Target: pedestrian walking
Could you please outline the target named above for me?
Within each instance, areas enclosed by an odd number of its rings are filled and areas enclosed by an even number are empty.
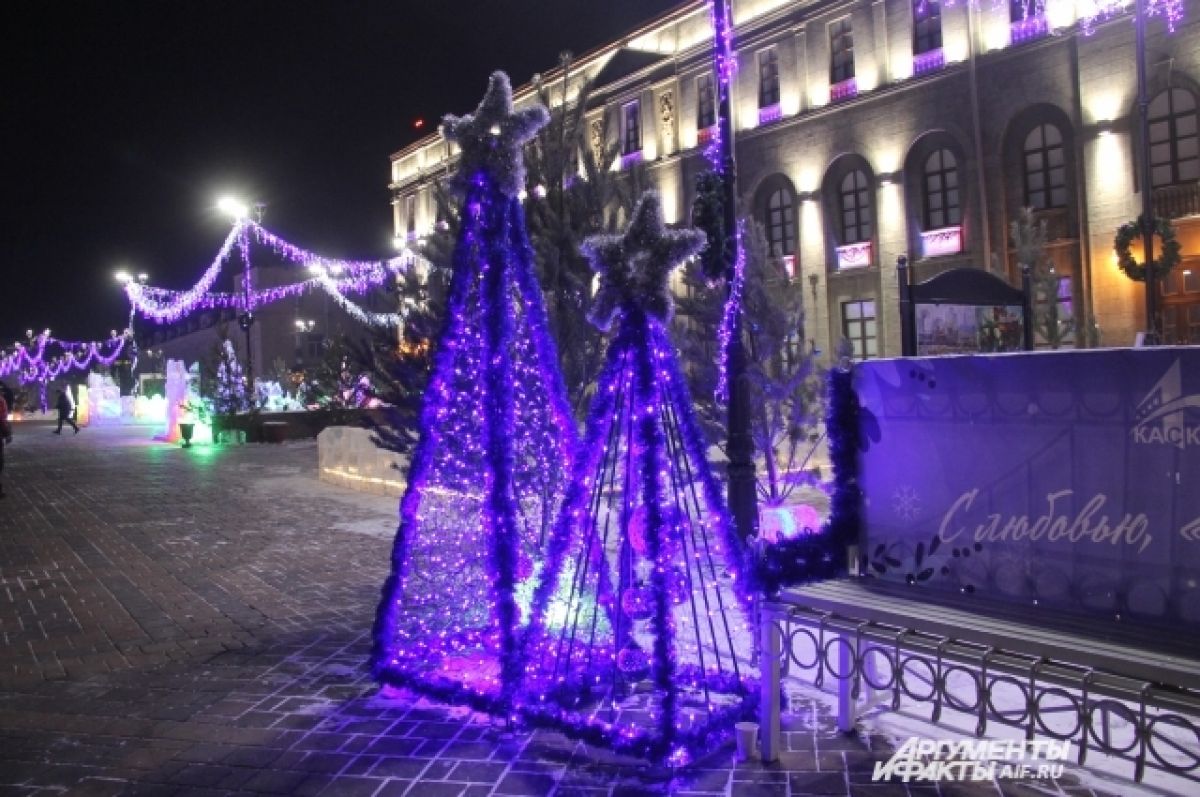
[[[61,434],[62,428],[64,422],[68,424],[73,428],[75,433],[78,434],[79,428],[73,417],[75,409],[75,404],[68,391],[59,387],[56,402],[56,407],[58,414],[58,426],[54,433]]]
[[[10,407],[6,397],[12,393],[7,385],[0,384],[0,499],[5,497],[2,478],[4,467],[4,460],[5,445],[12,442],[12,433],[9,418]]]

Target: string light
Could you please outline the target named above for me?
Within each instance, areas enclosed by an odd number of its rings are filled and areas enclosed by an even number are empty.
[[[598,236],[585,242],[584,250],[602,276],[592,321],[604,329],[615,320],[618,331],[608,350],[569,487],[547,548],[546,562],[534,596],[523,661],[524,679],[517,710],[533,724],[556,728],[576,738],[679,766],[724,742],[735,721],[754,715],[758,686],[736,654],[750,633],[751,585],[742,574],[745,548],[736,537],[718,484],[707,464],[704,436],[693,413],[691,397],[665,326],[672,310],[667,278],[671,269],[704,246],[704,236],[694,231],[666,231],[658,195],[650,191],[641,201],[625,236]],[[648,678],[651,699],[644,708],[653,722],[616,716],[596,708]]]
[[[132,307],[145,317],[158,323],[173,323],[200,311],[212,309],[231,309],[241,312],[249,312],[284,299],[303,295],[315,290],[323,290],[341,307],[361,322],[375,326],[395,326],[399,321],[398,314],[381,314],[363,310],[347,298],[346,294],[364,295],[384,285],[400,271],[413,265],[416,256],[411,253],[384,261],[342,260],[326,257],[294,245],[248,219],[241,218],[236,223],[211,264],[194,286],[186,290],[180,291],[148,286],[132,280],[125,281],[124,289]],[[307,270],[313,276],[290,284],[233,293],[211,292],[212,288],[229,259],[235,244],[245,254],[251,240],[268,247],[290,264]]]
[[[733,275],[728,298],[724,305],[721,323],[718,329],[719,356],[718,365],[718,380],[714,395],[719,403],[728,401],[728,356],[734,328],[741,310],[745,276],[746,255],[743,243],[744,233],[744,221],[739,220],[735,235],[735,257]]]
[[[513,112],[509,79],[499,72],[492,76],[487,95],[473,116],[447,120],[445,128],[465,153],[454,185],[462,197],[462,223],[454,252],[446,313],[423,403],[420,439],[412,455],[388,577],[376,615],[372,668],[384,684],[407,687],[436,698],[508,716],[520,675],[519,628],[527,621],[530,596],[546,531],[558,506],[576,435],[547,322],[522,208],[513,188],[521,171],[522,143],[537,130],[529,122],[546,111]]]
[[[0,378],[15,374],[22,384],[35,383],[46,384],[73,370],[85,371],[96,365],[111,366],[123,352],[129,339],[128,334],[113,334],[108,340],[87,342],[67,341],[53,338],[48,329],[36,337],[36,345],[31,341],[32,348],[17,342],[13,352],[0,357]]]

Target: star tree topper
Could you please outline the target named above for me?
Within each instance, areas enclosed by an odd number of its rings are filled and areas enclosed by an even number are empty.
[[[670,230],[665,226],[660,197],[656,191],[647,191],[636,206],[630,223],[623,235],[595,235],[584,240],[581,249],[601,279],[589,318],[599,329],[607,331],[620,310],[633,306],[665,323],[672,315],[674,306],[668,282],[670,272],[685,260],[701,251],[707,242],[703,231],[689,229]]]
[[[524,186],[525,179],[522,146],[534,137],[539,129],[549,122],[549,113],[542,105],[534,105],[519,111],[513,111],[512,90],[508,76],[502,70],[491,73],[487,91],[475,112],[461,117],[450,115],[444,117],[440,130],[447,139],[458,143],[461,150],[460,167],[452,186],[463,194],[479,173],[486,174],[505,196],[516,197]]]

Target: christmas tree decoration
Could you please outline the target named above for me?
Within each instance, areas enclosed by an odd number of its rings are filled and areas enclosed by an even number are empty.
[[[216,375],[216,391],[213,402],[214,412],[218,415],[226,416],[248,411],[250,407],[247,385],[241,364],[238,360],[236,351],[230,339],[222,340]]]
[[[551,535],[546,562],[532,601],[533,621],[527,631],[519,709],[532,723],[555,727],[577,738],[673,764],[683,764],[720,743],[737,722],[753,712],[757,698],[749,659],[752,648],[750,588],[742,565],[746,552],[735,534],[718,485],[705,458],[706,444],[696,421],[689,391],[665,327],[674,309],[667,283],[670,271],[704,246],[704,234],[691,230],[667,231],[657,193],[643,196],[624,236],[594,236],[583,247],[601,279],[591,318],[601,329],[616,325],[588,420],[585,441],[574,462],[571,482]]]
[[[413,452],[392,557],[392,572],[385,584],[374,630],[373,671],[381,682],[493,712],[507,712],[520,675],[519,629],[528,620],[528,602],[548,531],[558,506],[576,440],[547,323],[519,194],[523,175],[522,146],[546,120],[546,111],[538,106],[514,112],[508,77],[494,72],[485,97],[474,115],[445,118],[443,133],[462,148],[461,168],[453,183],[463,203],[446,310],[422,409],[419,440]]]

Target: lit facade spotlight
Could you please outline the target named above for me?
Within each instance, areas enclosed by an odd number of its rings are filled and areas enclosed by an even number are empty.
[[[123,270],[119,270],[114,274],[114,278],[120,283],[125,284],[131,281],[131,277],[129,273]]]
[[[241,221],[247,218],[249,214],[249,207],[243,202],[231,196],[223,196],[218,200],[217,205],[218,210],[236,221]]]

